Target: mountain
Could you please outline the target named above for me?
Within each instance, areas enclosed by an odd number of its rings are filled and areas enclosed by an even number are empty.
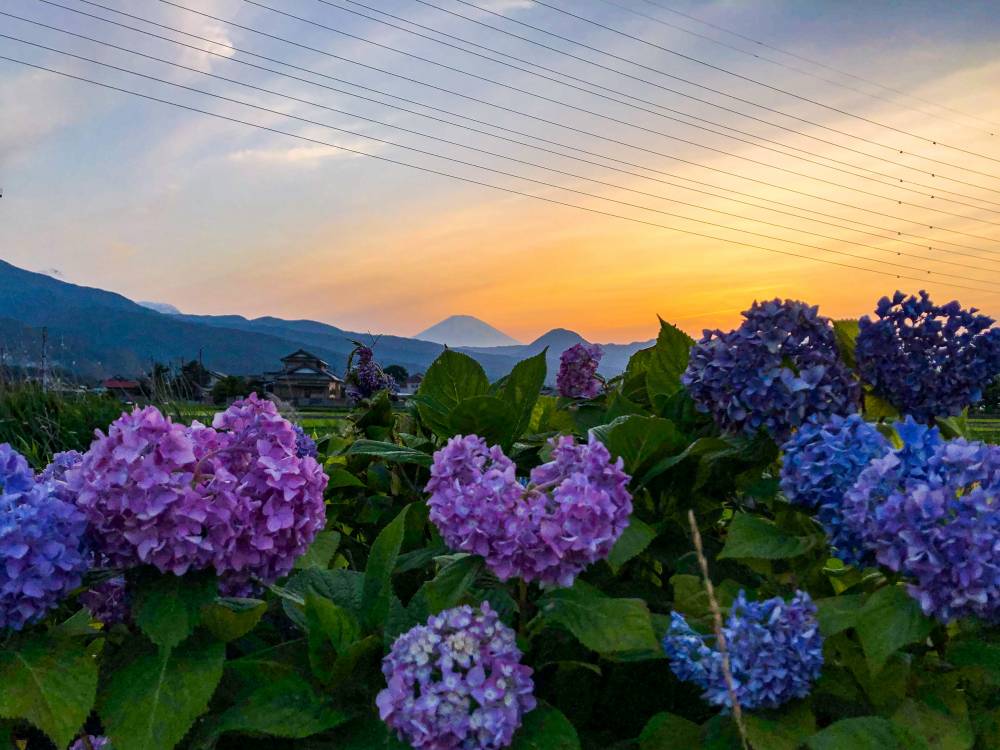
[[[453,315],[417,334],[414,338],[447,345],[451,347],[468,347],[487,348],[514,345],[520,345],[518,341],[481,320],[470,315]]]
[[[178,315],[182,313],[177,307],[171,304],[167,303],[148,301],[139,301],[137,302],[140,306],[165,314]]]

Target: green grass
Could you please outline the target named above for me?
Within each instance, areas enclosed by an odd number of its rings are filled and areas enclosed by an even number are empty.
[[[1000,444],[1000,417],[970,418],[970,424],[974,437],[980,440],[996,444]]]

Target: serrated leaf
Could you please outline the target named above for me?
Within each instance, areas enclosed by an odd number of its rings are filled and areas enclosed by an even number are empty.
[[[305,613],[308,631],[309,659],[314,674],[320,680],[326,682],[331,679],[334,665],[338,655],[347,651],[360,635],[360,627],[353,614],[328,599],[309,592],[306,597]]]
[[[510,750],[580,750],[581,745],[575,728],[562,712],[552,706],[539,706],[524,717],[522,725],[515,735]]]
[[[60,747],[65,747],[82,727],[94,703],[97,688],[98,674],[96,663],[82,642],[42,635],[21,642],[15,642],[0,650],[0,717],[24,719],[40,729]]]
[[[838,320],[834,322],[834,333],[837,350],[842,360],[852,369],[856,367],[856,358],[855,354],[856,340],[860,329],[858,320]]]
[[[467,355],[451,350],[445,350],[432,363],[425,374],[414,400],[421,418],[438,437],[450,437],[450,415],[460,402],[468,398],[486,394],[489,388],[489,382],[481,365],[475,360]]]
[[[658,417],[629,415],[618,418],[609,424],[591,430],[596,437],[604,443],[613,457],[621,457],[629,474],[636,475],[646,466],[659,457],[679,453],[686,446],[686,439],[677,429],[672,421]]]
[[[392,463],[411,464],[428,467],[432,464],[432,456],[424,452],[390,442],[362,439],[353,443],[346,453],[350,455],[358,455],[381,459]]]
[[[339,532],[333,531],[320,531],[305,554],[295,562],[294,568],[299,570],[311,568],[317,568],[324,569],[328,568],[339,547],[341,536]]]
[[[873,594],[864,605],[856,623],[855,628],[862,646],[872,677],[876,677],[892,654],[904,646],[925,640],[933,628],[933,622],[922,613],[918,604],[899,586],[886,586]]]
[[[404,534],[407,514],[410,506],[406,506],[400,512],[379,534],[372,545],[365,573],[362,594],[362,616],[366,624],[372,628],[383,624],[388,613],[390,598],[392,594],[391,578],[402,543]]]
[[[718,554],[718,559],[737,558],[770,560],[792,558],[805,553],[814,546],[810,537],[797,537],[781,529],[771,521],[748,513],[739,513],[734,517],[727,530],[726,542],[722,551]]]
[[[838,596],[815,600],[817,608],[817,618],[820,626],[820,630],[824,637],[829,637],[855,626],[861,613],[866,597],[862,594]]]
[[[755,712],[746,716],[746,725],[747,733],[753,747],[771,750],[797,750],[802,747],[803,743],[816,732],[816,720],[807,701],[796,701],[774,710]]]
[[[687,367],[691,347],[694,343],[693,339],[681,330],[661,319],[661,326],[656,342],[646,363],[646,385],[650,401],[659,412],[666,400],[681,389],[681,377]]]
[[[330,600],[347,609],[360,618],[362,610],[362,598],[364,582],[364,574],[358,571],[340,570],[329,570],[314,568],[302,571],[289,580],[284,591],[300,600],[296,603],[286,598],[281,602],[286,615],[303,630],[308,629],[303,608],[306,596],[309,592],[313,592]]]
[[[182,577],[169,574],[160,574],[151,569],[145,569],[139,575],[135,585],[136,594],[132,612],[136,625],[156,644],[166,648],[173,647],[191,635],[200,620],[202,608],[215,600],[217,593],[217,583],[214,575],[206,572],[190,573]]]
[[[410,746],[398,740],[394,732],[376,717],[372,717],[353,721],[338,730],[336,736],[335,750],[411,750]],[[333,750],[327,740],[321,743],[304,743],[302,750]]]
[[[655,529],[633,515],[629,520],[629,523],[613,547],[607,559],[608,564],[616,575],[623,565],[644,551],[656,537],[657,533]]]
[[[893,723],[880,717],[869,716],[843,719],[832,724],[808,739],[805,745],[811,750],[903,750],[900,740],[900,733]]]
[[[541,603],[541,610],[547,623],[561,625],[571,632],[585,647],[602,654],[613,654],[627,652],[649,653],[663,656],[653,630],[651,617],[645,602],[640,599],[619,599],[609,598],[578,583],[573,588],[556,590],[544,598]]]
[[[496,396],[482,395],[466,398],[451,411],[449,418],[449,434],[454,435],[465,435],[474,434],[480,436],[489,444],[499,444],[504,447],[508,447],[516,436],[516,429],[518,422],[518,415],[512,405]]]
[[[547,370],[546,359],[547,347],[534,356],[518,362],[497,390],[496,395],[510,406],[515,418],[511,432],[512,438],[516,439],[525,432],[531,420],[534,408],[545,380]]]
[[[227,642],[243,637],[255,627],[267,610],[267,603],[261,600],[245,598],[221,598],[203,608],[201,614],[201,622],[203,626],[219,639]]]
[[[132,642],[134,653],[130,661],[112,673],[101,690],[98,701],[98,712],[113,746],[133,750],[172,750],[183,738],[198,717],[204,713],[222,675],[225,652],[225,645],[217,640],[194,636],[173,649],[156,650],[149,644]]]
[[[686,750],[690,748],[698,748],[701,744],[701,727],[697,724],[680,716],[664,712],[655,715],[647,722],[639,737],[639,750]]]
[[[365,483],[345,468],[335,468],[328,472],[329,481],[328,479],[328,489],[351,487],[366,487]]]
[[[975,737],[964,695],[959,690],[949,690],[927,696],[922,700],[912,698],[908,699],[897,709],[892,718],[895,723],[905,727],[912,733],[923,740],[930,749],[937,750],[971,750],[975,743]]]
[[[413,611],[413,616],[422,621],[427,617],[458,605],[463,597],[472,585],[483,566],[482,558],[472,555],[467,555],[454,560],[443,567],[433,580],[424,583],[414,596],[409,608]]]

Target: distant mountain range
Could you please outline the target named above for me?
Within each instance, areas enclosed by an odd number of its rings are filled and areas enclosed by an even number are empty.
[[[184,315],[171,306],[156,305],[157,310],[104,290],[76,285],[0,261],[0,350],[7,365],[26,367],[38,366],[42,355],[42,328],[47,329],[47,355],[51,367],[73,373],[87,380],[117,375],[134,377],[149,370],[153,362],[177,363],[202,356],[206,367],[229,374],[254,375],[279,368],[281,357],[302,347],[325,359],[335,372],[342,373],[354,341],[372,342],[370,334],[348,331],[316,321],[265,317],[250,319],[237,315]],[[529,344],[467,347],[451,344],[478,359],[492,380],[506,374],[517,361],[548,347],[549,381],[554,380],[559,355],[566,347],[583,340],[577,333],[557,328]],[[385,335],[376,337],[375,351],[382,365],[398,364],[413,372],[423,372],[444,348],[442,342]],[[651,340],[621,345],[606,345],[601,372],[610,376],[621,372],[632,352],[652,344]],[[465,330],[490,331],[508,341],[514,341],[481,321],[456,315]],[[430,331],[456,319],[452,317]]]
[[[417,334],[414,338],[447,345],[451,347],[480,347],[515,346],[521,344],[517,340],[479,319],[468,315],[454,315]]]

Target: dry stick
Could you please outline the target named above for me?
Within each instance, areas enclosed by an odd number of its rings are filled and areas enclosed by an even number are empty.
[[[717,644],[721,657],[721,668],[732,706],[732,713],[740,735],[743,750],[751,750],[740,705],[736,694],[734,681],[732,675],[728,650],[723,630],[723,622],[721,610],[715,596],[714,589],[709,573],[708,564],[703,550],[702,541],[693,510],[689,510],[688,517],[696,553],[703,576],[704,584],[713,618],[713,624]]]

